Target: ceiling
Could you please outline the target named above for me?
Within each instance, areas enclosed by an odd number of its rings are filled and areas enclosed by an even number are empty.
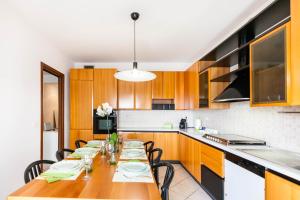
[[[130,13],[137,10],[141,14],[140,18],[137,22],[137,59],[139,62],[180,63],[187,63],[192,62],[198,59],[227,37],[247,20],[252,16],[268,5],[274,0],[185,0],[91,0],[7,0],[20,14],[25,20],[40,32],[49,40],[70,58],[75,62],[105,62],[128,62],[132,61],[133,46],[133,23],[130,18]]]

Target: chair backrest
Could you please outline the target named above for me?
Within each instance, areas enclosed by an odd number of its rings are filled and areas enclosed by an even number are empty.
[[[24,179],[25,183],[27,183],[34,179],[38,176],[43,172],[43,169],[44,165],[49,164],[53,164],[56,162],[49,160],[39,160],[32,163],[25,169],[24,174]]]
[[[148,159],[150,159],[149,154],[149,153],[152,149],[153,151],[154,143],[153,141],[149,141],[144,143],[146,153],[148,157]]]
[[[161,187],[161,196],[162,200],[169,200],[169,188],[174,176],[175,170],[174,172],[174,167],[168,162],[161,162],[159,163],[154,163],[156,164],[152,165],[152,169],[155,171],[159,171],[160,166],[161,167],[165,167],[167,168],[166,171],[163,183]],[[155,177],[155,179],[159,180],[159,177]],[[154,176],[158,176],[158,174],[154,174]]]
[[[87,142],[83,140],[76,140],[75,143],[76,148],[80,148],[81,146],[81,144],[79,143],[87,144]]]
[[[162,149],[158,148],[154,148],[156,149],[152,149],[149,153],[149,159],[150,165],[152,165],[156,163],[159,163],[161,159],[162,153],[163,153]],[[156,158],[155,156],[156,153]]]
[[[69,153],[73,153],[74,151],[75,150],[67,149],[60,149],[62,150],[57,150],[56,155],[57,160],[59,161],[63,160],[65,156],[65,152]]]

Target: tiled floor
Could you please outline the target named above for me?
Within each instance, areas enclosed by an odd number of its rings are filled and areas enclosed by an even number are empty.
[[[170,200],[212,200],[209,196],[189,174],[185,171],[180,164],[174,164],[175,172],[175,174],[172,182],[170,186],[170,189],[169,194]],[[163,181],[164,173],[165,169],[161,169],[159,173],[160,178],[161,182]]]

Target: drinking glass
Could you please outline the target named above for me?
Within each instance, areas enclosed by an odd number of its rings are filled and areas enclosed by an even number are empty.
[[[100,144],[100,149],[101,157],[106,157],[106,141],[101,141]]]
[[[89,179],[89,177],[88,173],[91,168],[92,161],[92,157],[91,154],[85,154],[83,159],[86,175],[85,173],[84,179],[87,180]]]

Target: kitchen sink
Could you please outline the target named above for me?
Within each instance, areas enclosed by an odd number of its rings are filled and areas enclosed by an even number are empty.
[[[259,158],[267,160],[274,163],[288,167],[294,168],[295,169],[300,170],[300,154],[284,150],[276,149],[238,149],[241,151]]]

